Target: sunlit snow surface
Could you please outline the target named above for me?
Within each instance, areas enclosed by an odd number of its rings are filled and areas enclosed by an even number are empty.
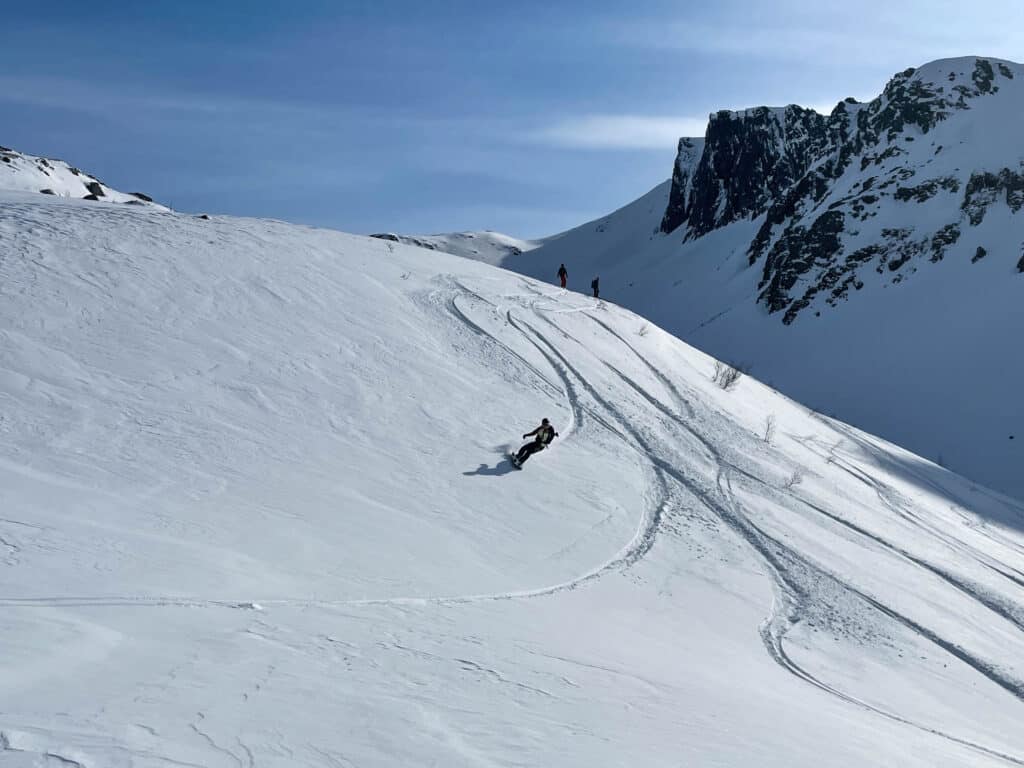
[[[625,310],[471,261],[382,241],[265,221],[215,220],[0,192],[0,766],[725,766],[1008,765],[1024,761],[1024,509],[877,438],[813,414],[747,377],[727,393],[711,382],[715,362]],[[561,436],[519,472],[504,457],[545,415]]]

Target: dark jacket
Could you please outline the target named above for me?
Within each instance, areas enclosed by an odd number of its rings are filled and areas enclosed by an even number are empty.
[[[524,439],[532,436],[536,436],[536,442],[546,446],[558,435],[550,424],[546,425],[542,424],[532,431],[523,435]]]

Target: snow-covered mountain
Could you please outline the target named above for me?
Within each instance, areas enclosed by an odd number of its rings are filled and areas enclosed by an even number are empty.
[[[433,235],[413,236],[386,233],[374,234],[372,237],[384,240],[447,253],[494,265],[498,265],[505,260],[537,247],[541,241],[525,240],[489,230],[476,232],[463,232]]]
[[[64,197],[81,198],[94,201],[123,203],[166,210],[163,206],[156,203],[147,195],[140,192],[124,193],[109,187],[93,176],[78,169],[61,160],[28,155],[0,145],[0,190],[16,190]]]
[[[0,743],[0,764],[6,766],[619,766],[1000,766],[1024,763],[1024,507],[881,440],[812,412],[746,376],[727,391],[713,382],[716,362],[627,310],[476,262],[395,243],[268,221],[180,216],[132,207],[0,192]],[[553,446],[514,472],[504,455],[545,415],[561,433]],[[632,209],[641,218],[667,187]]]
[[[570,271],[570,287],[587,292],[592,277],[600,274],[603,293],[713,355],[748,366],[752,374],[816,409],[835,415],[1024,499],[1024,410],[1018,406],[1024,359],[1018,352],[1024,320],[1024,96],[1024,66],[994,59],[965,58],[939,61],[895,75],[878,98],[868,103],[842,101],[828,117],[797,106],[714,113],[704,139],[681,139],[672,179],[624,209],[543,242],[538,249],[503,261],[501,265],[550,281],[562,261]]]

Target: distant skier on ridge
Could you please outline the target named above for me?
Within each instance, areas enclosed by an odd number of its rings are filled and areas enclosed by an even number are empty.
[[[534,441],[527,443],[520,448],[518,452],[510,457],[512,464],[517,468],[521,468],[523,463],[534,453],[538,452],[547,447],[558,434],[550,424],[548,418],[543,418],[540,426],[530,432],[523,435],[523,440],[535,435]]]
[[[591,287],[593,291],[593,298],[599,298],[599,276],[594,276],[596,277],[592,280]]]
[[[563,289],[566,288],[567,282],[567,271],[563,262],[558,271],[557,275],[560,281],[560,284]]]

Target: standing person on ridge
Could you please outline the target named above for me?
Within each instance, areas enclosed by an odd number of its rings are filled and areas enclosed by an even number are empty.
[[[563,262],[558,271],[557,276],[559,277],[561,286],[562,288],[566,288],[567,280],[567,271]]]
[[[543,418],[540,426],[530,432],[523,435],[523,440],[535,435],[534,441],[523,445],[516,454],[511,457],[511,461],[516,468],[521,468],[529,456],[544,449],[558,434],[550,424],[548,418]]]
[[[599,276],[595,276],[595,277],[592,281],[591,286],[593,293],[594,298],[599,298]]]

